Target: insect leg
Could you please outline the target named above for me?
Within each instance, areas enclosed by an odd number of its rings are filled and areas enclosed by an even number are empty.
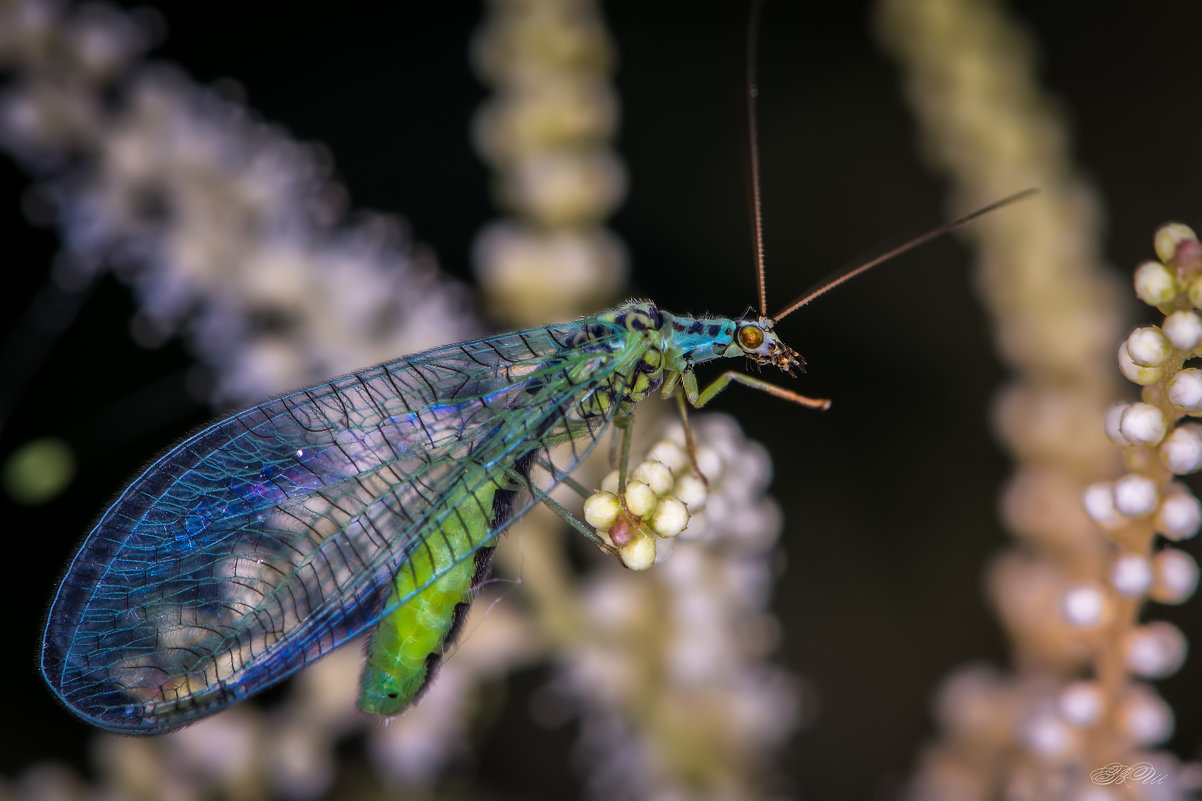
[[[615,425],[621,433],[621,443],[618,467],[619,475],[619,497],[625,497],[628,467],[633,429],[633,414],[620,416],[615,421]]]
[[[583,498],[587,498],[591,493],[579,482],[569,476],[560,476],[559,481]],[[554,475],[553,469],[551,468],[546,460],[540,459],[537,463],[546,470]]]
[[[619,473],[619,483],[618,496],[624,499],[626,488],[628,467],[634,419],[634,404],[623,400],[614,414],[614,423],[615,431],[621,433],[620,443],[616,432],[611,439],[609,459],[611,468],[616,468]],[[622,505],[625,511],[625,499]]]
[[[697,459],[695,442],[688,418],[688,406],[683,392],[674,392],[683,428],[687,452],[692,468],[708,490],[709,485],[707,478],[701,470]],[[694,390],[695,388],[695,377],[694,379]]]
[[[595,531],[538,487],[518,474],[511,472],[509,479],[519,484],[530,491],[533,497],[559,516],[569,525],[575,529],[595,545],[606,552],[618,556],[615,548],[604,541]],[[583,486],[573,481],[572,488],[583,495],[588,494],[583,491]]]
[[[758,390],[806,407],[821,410],[829,408],[831,401],[827,399],[818,399],[804,396],[755,377],[736,371],[727,371],[703,390],[699,391],[695,376],[691,373],[686,373],[682,382],[687,400],[697,409],[706,405],[733,381],[737,382]]]

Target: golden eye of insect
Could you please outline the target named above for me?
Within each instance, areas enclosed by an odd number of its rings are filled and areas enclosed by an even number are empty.
[[[765,338],[764,332],[760,327],[753,325],[746,325],[738,328],[737,335],[739,344],[744,350],[751,351],[757,350],[763,345]]]

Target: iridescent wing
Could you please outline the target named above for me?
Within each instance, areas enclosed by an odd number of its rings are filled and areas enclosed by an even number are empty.
[[[130,484],[85,539],[60,584],[49,611],[42,654],[42,674],[68,707],[97,726],[130,733],[157,733],[182,726],[269,686],[372,626],[380,618],[392,578],[452,513],[447,499],[472,495],[488,481],[508,482],[528,475],[531,461],[556,443],[573,443],[562,470],[542,481],[548,491],[582,459],[611,418],[631,353],[621,330],[594,317],[571,324],[508,334],[428,351],[283,396],[220,421],[173,448]],[[485,539],[455,556],[461,562],[537,502],[530,497],[508,514],[498,514]]]

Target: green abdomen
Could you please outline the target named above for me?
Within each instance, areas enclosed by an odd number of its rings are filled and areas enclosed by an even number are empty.
[[[487,573],[493,548],[480,546],[489,539],[495,484],[488,483],[472,495],[462,494],[439,531],[432,532],[416,547],[395,578],[385,608],[400,605],[381,620],[371,638],[361,684],[359,707],[366,712],[393,717],[414,702],[430,681],[447,649],[453,644],[479,580]]]

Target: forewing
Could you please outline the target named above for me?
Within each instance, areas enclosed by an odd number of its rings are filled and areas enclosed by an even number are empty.
[[[629,358],[620,333],[588,321],[494,337],[428,351],[275,399],[212,425],[171,450],[131,483],[88,535],[67,570],[49,610],[41,666],[48,683],[72,710],[96,725],[135,734],[174,729],[267,687],[365,630],[379,618],[391,578],[454,509],[450,499],[466,497],[485,482],[528,475],[530,463],[555,442],[572,441],[572,450],[561,470],[545,480],[547,491],[582,458],[607,423],[622,387],[621,368]],[[534,503],[498,515],[487,537],[457,557],[464,560]]]

